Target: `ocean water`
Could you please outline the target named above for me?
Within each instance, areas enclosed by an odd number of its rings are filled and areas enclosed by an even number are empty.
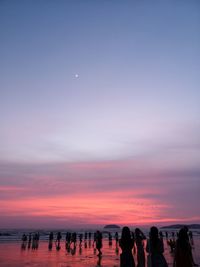
[[[90,242],[83,239],[82,248],[79,247],[79,241],[77,244],[76,249],[71,248],[70,250],[66,250],[65,243],[65,237],[66,231],[72,232],[75,230],[67,229],[66,230],[60,229],[54,229],[54,238],[57,231],[61,231],[62,236],[61,247],[58,252],[54,241],[52,251],[49,251],[48,247],[48,236],[51,229],[0,229],[0,267],[44,267],[92,267],[96,266],[109,267],[119,267],[120,255],[121,252],[119,247],[116,247],[114,236],[116,229],[112,229],[110,232],[112,233],[113,239],[112,245],[109,245],[107,230],[99,229],[103,231],[103,240],[102,257],[97,257],[97,252],[93,246],[93,234]],[[38,249],[34,249],[26,247],[25,249],[21,247],[22,243],[21,239],[23,234],[34,233],[39,231],[40,235],[39,245]],[[200,267],[200,230],[193,230],[193,250],[192,250],[195,261]],[[172,267],[173,259],[173,255],[170,251],[170,249],[166,242],[166,238],[164,238],[165,252],[164,254],[169,265],[169,267]],[[94,233],[96,229],[76,229],[77,234],[88,232]],[[173,230],[176,234],[176,229],[165,229],[163,233],[167,230],[170,238]],[[142,229],[148,238],[149,229]],[[120,236],[122,230],[117,230]],[[135,261],[136,263],[136,255],[134,255]]]

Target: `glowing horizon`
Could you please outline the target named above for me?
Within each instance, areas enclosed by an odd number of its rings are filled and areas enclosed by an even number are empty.
[[[183,171],[171,170],[167,172],[155,167],[146,165],[147,170],[144,169],[141,162],[133,160],[126,160],[128,161],[90,162],[59,164],[18,164],[2,164],[1,168],[5,174],[6,180],[10,180],[11,184],[0,187],[1,198],[0,203],[0,211],[5,219],[1,221],[1,227],[8,226],[8,220],[10,227],[16,227],[16,224],[32,227],[51,227],[71,225],[75,226],[100,225],[111,223],[135,225],[165,224],[177,222],[187,223],[198,222],[200,219],[197,206],[190,207],[191,204],[188,199],[182,200],[180,194],[188,191],[188,185],[193,194],[190,198],[190,201],[195,200],[199,191],[195,184],[196,178],[196,174],[188,170]],[[188,181],[188,175],[193,178]]]

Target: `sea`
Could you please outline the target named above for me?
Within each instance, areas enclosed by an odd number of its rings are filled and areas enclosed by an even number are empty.
[[[97,251],[93,245],[93,234],[97,229],[92,228],[88,229],[83,228],[81,229],[0,229],[0,267],[76,267],[95,267],[99,266],[106,267],[120,267],[120,255],[121,251],[118,245],[116,245],[114,235],[117,231],[120,239],[121,233],[121,229],[109,229],[99,228],[98,230],[102,231],[103,235],[103,241],[102,256],[98,256]],[[177,229],[160,229],[163,233],[165,250],[164,255],[168,263],[169,267],[173,267],[173,253],[171,253],[170,248],[167,243],[167,240],[165,236],[166,230],[168,233],[168,240],[173,237],[173,232],[176,238],[177,235]],[[200,267],[200,229],[189,229],[193,232],[192,251],[194,260]],[[34,233],[39,233],[39,244],[37,249],[32,249],[32,247],[22,247],[22,238],[23,234],[28,236],[30,232],[33,236]],[[75,232],[77,233],[77,246],[66,250],[65,241],[66,232]],[[52,230],[54,234],[54,240],[57,232],[61,232],[62,237],[59,250],[57,250],[55,241],[51,250],[50,251],[48,246],[49,234]],[[84,234],[91,232],[92,236],[91,240],[84,240]],[[148,239],[149,233],[149,228],[141,228],[141,229]],[[81,246],[79,246],[79,235],[83,233],[83,241]],[[109,231],[112,236],[112,243],[109,242],[108,235]],[[134,258],[137,265],[137,258],[135,253]],[[130,227],[132,231],[136,227]],[[147,267],[147,260],[146,263],[146,267]]]

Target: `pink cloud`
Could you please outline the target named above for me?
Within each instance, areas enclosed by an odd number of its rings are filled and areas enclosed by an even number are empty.
[[[121,161],[96,162],[36,165],[14,165],[5,167],[4,174],[0,178],[0,211],[3,215],[4,219],[12,217],[13,224],[20,219],[25,224],[28,220],[29,224],[37,221],[45,225],[50,217],[52,224],[58,225],[63,225],[67,222],[74,224],[81,222],[87,224],[103,224],[115,221],[121,224],[149,224],[154,222],[159,223],[189,220],[194,221],[197,219],[196,215],[198,214],[195,202],[198,196],[198,184],[196,178],[197,171],[168,170],[162,171],[155,168],[140,164],[136,164],[134,160]],[[191,194],[189,199],[182,197],[187,194]]]

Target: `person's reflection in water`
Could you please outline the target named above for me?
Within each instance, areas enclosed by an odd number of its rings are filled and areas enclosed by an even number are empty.
[[[98,254],[97,261],[97,266],[101,266],[102,256],[101,254]]]
[[[79,247],[79,255],[82,255],[82,247]]]
[[[58,252],[61,248],[60,244],[56,244],[56,249]]]
[[[71,255],[75,255],[76,253],[76,245],[74,245],[72,249],[71,247]]]
[[[71,249],[69,245],[67,248],[67,252],[70,253]]]
[[[118,257],[119,254],[119,248],[120,247],[116,246],[115,252]]]
[[[91,248],[91,240],[89,238],[89,248]]]

